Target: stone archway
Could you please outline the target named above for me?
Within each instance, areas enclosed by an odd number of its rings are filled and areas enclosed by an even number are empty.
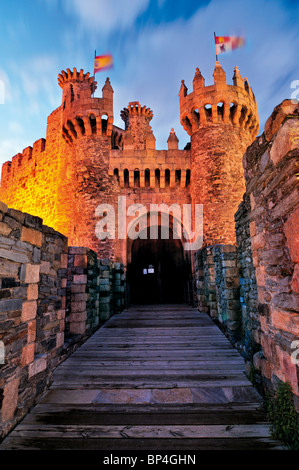
[[[170,228],[168,240],[161,238],[161,226],[157,226],[158,239],[151,239],[149,235],[149,227],[146,228],[148,236],[143,238],[142,235],[138,238],[127,244],[130,251],[130,262],[128,265],[127,274],[129,289],[130,302],[134,304],[155,303],[179,303],[184,302],[184,291],[189,272],[188,262],[184,254],[183,244],[180,239],[174,238]]]

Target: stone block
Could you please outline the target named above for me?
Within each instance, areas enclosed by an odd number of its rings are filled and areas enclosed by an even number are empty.
[[[83,274],[78,274],[80,275],[74,275],[73,280],[73,284],[87,284],[87,275]]]
[[[273,297],[273,306],[285,310],[289,310],[294,312],[298,312],[299,310],[299,296],[298,294],[294,294],[280,293],[282,294],[278,294]]]
[[[292,289],[295,293],[299,293],[299,264],[296,264],[294,270],[291,282],[291,287]]]
[[[37,302],[35,301],[25,301],[27,302],[23,302],[22,308],[21,321],[24,322],[26,322],[35,319],[37,310]]]
[[[40,273],[45,274],[49,274],[50,272],[50,270],[51,266],[49,261],[41,261],[40,269]]]
[[[24,222],[26,226],[30,228],[37,229],[41,230],[43,221],[42,219],[36,216],[31,215],[26,213],[25,216],[25,220]]]
[[[21,274],[20,276],[22,281],[29,284],[34,283],[38,283],[40,278],[40,265],[35,265],[31,264],[27,264],[22,266],[21,269]]]
[[[86,310],[81,312],[76,312],[72,313],[69,315],[69,319],[70,323],[77,322],[85,322],[87,318],[87,314]]]
[[[271,116],[266,121],[264,129],[265,129],[264,133],[267,141],[270,141],[275,134],[279,131],[280,127],[288,115],[296,114],[295,113],[298,108],[298,103],[293,103],[292,100],[286,100],[285,100],[277,106],[275,108]]]
[[[3,213],[7,213],[8,211],[8,206],[4,203],[1,201],[0,202],[0,211]]]
[[[21,360],[21,364],[23,367],[33,362],[34,361],[35,349],[35,343],[31,343],[23,347],[22,351]]]
[[[74,266],[77,267],[86,267],[87,265],[87,257],[88,256],[80,254],[82,255],[75,255],[74,258]]]
[[[1,421],[4,423],[13,419],[15,411],[17,406],[18,398],[18,390],[20,382],[20,378],[18,377],[5,384],[4,389],[4,393],[1,411]]]
[[[56,348],[60,348],[59,347],[63,346],[64,342],[64,331],[60,331],[62,332],[57,333],[56,340]]]
[[[253,251],[259,249],[264,248],[265,244],[265,241],[264,234],[262,231],[251,238],[251,247]]]
[[[35,320],[28,322],[27,339],[27,343],[29,344],[34,342],[36,338],[36,320]]]
[[[261,344],[264,355],[269,361],[272,365],[272,367],[276,367],[275,368],[279,365],[279,361],[277,353],[276,344],[274,340],[267,335],[262,334],[264,335],[261,335]]]
[[[70,333],[73,334],[84,335],[86,331],[86,322],[73,322],[71,323],[70,324]]]
[[[299,147],[299,124],[298,119],[288,119],[279,130],[275,138],[272,146],[270,152],[270,156],[272,161],[276,165],[286,156],[288,152],[294,149]]]
[[[266,281],[266,275],[265,266],[260,266],[256,267],[256,277],[257,285],[259,286],[263,286],[264,288]]]
[[[299,383],[298,370],[297,365],[293,363],[291,359],[291,355],[287,352],[281,349],[279,345],[276,346],[277,351],[277,355],[279,359],[279,367],[274,370],[276,374],[281,380],[289,382],[291,386],[292,390],[295,395],[299,395]]]
[[[12,229],[11,227],[10,227],[6,224],[2,222],[0,222],[0,234],[6,236],[7,236],[11,233]]]
[[[25,213],[22,212],[14,209],[9,208],[8,211],[9,216],[13,218],[22,224],[24,224],[25,218]]]
[[[276,328],[290,333],[299,338],[299,313],[295,313],[275,308],[271,308],[271,322],[272,326]]]
[[[29,284],[27,290],[27,300],[37,300],[38,298],[38,284]]]
[[[42,233],[37,230],[25,227],[23,227],[21,233],[21,241],[24,241],[36,246],[41,247],[42,243]]]
[[[6,299],[0,301],[0,312],[13,311],[21,310],[22,308],[23,300],[19,299]]]
[[[71,305],[71,312],[82,312],[86,311],[86,301],[73,302],[72,300]]]
[[[28,263],[29,261],[29,257],[24,253],[19,251],[9,250],[4,248],[0,248],[0,258],[3,258],[7,260],[13,261],[17,263]]]
[[[46,370],[47,366],[47,355],[45,354],[39,357],[35,358],[34,363],[33,361],[30,365],[29,363],[28,373],[29,377],[30,378]]]
[[[286,222],[284,226],[284,231],[287,241],[287,246],[289,250],[291,258],[294,263],[299,263],[299,206],[289,217]]]

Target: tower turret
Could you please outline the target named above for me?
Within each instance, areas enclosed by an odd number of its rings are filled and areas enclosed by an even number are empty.
[[[142,107],[138,101],[136,102],[130,102],[127,108],[124,108],[121,112],[121,117],[125,123],[125,127],[126,133],[124,147],[126,149],[132,148],[133,149],[155,149],[155,138],[151,126],[149,124],[153,117],[153,111],[145,106]]]
[[[63,107],[63,123],[62,134],[64,139],[71,144],[75,140],[85,135],[88,136],[94,135],[111,137],[113,122],[113,90],[108,77],[102,89],[102,98],[95,98],[91,96],[97,88],[97,83],[89,73],[84,73],[82,69],[78,72],[75,67],[72,72],[69,68],[58,75],[58,82],[63,91],[62,101]]]
[[[244,176],[242,162],[243,155],[256,136],[259,128],[258,112],[255,98],[247,79],[243,80],[237,67],[235,68],[232,85],[227,85],[226,74],[220,64],[216,62],[213,75],[215,84],[205,87],[204,79],[197,67],[193,82],[193,90],[189,95],[183,80],[179,93],[180,103],[180,120],[184,128],[191,137],[191,196],[193,204],[203,204],[204,245],[209,245],[217,243],[235,243],[234,215],[245,191]]]
[[[111,139],[113,127],[113,89],[108,77],[102,89],[102,97],[93,97],[97,84],[89,73],[79,72],[74,68],[72,72],[69,68],[58,75],[58,82],[62,90],[62,105],[59,109],[61,114],[62,136],[66,145],[61,146],[64,179],[63,188],[57,196],[63,206],[64,199],[68,198],[69,217],[71,229],[66,233],[71,244],[91,247],[98,252],[102,250],[106,257],[110,256],[111,242],[100,241],[95,233],[96,221],[94,215],[98,204],[112,201],[110,180],[108,175],[109,161],[109,153],[112,146]]]

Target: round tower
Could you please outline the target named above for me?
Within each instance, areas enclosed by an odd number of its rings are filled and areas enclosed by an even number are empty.
[[[58,82],[63,92],[62,98],[63,114],[63,120],[62,124],[63,138],[70,144],[81,137],[95,135],[110,139],[113,125],[113,90],[111,86],[109,78],[106,79],[106,83],[102,89],[102,98],[95,98],[91,96],[97,88],[97,83],[89,73],[84,74],[82,68],[79,73],[75,67],[72,72],[69,68],[58,75]]]
[[[61,195],[62,200],[67,194],[68,202],[64,201],[66,207],[64,213],[69,210],[71,217],[71,233],[67,233],[70,244],[78,246],[89,246],[104,257],[110,257],[112,251],[111,242],[99,240],[96,234],[96,209],[99,204],[108,203],[114,203],[112,183],[108,173],[109,167],[109,155],[111,148],[111,138],[113,127],[113,90],[108,77],[102,89],[102,97],[93,97],[97,84],[89,73],[79,72],[74,68],[72,72],[69,68],[58,75],[58,85],[62,88],[61,129],[64,145],[62,152],[65,161],[64,190]]]
[[[183,79],[179,93],[180,103],[180,117],[181,123],[191,138],[191,180],[190,187],[192,204],[203,204],[203,240],[204,246],[216,244],[235,244],[235,230],[234,215],[245,191],[245,183],[242,159],[247,147],[252,143],[258,133],[259,125],[257,106],[255,98],[246,78],[242,79],[239,70],[235,67],[233,78],[233,85],[228,85],[226,79],[226,73],[217,61],[213,75],[215,84],[205,87],[205,80],[197,67],[193,81],[193,90],[189,95]]]
[[[151,126],[149,124],[153,117],[153,111],[145,106],[142,107],[139,102],[130,102],[127,108],[124,108],[121,112],[121,117],[125,123],[125,127],[126,133],[124,144],[124,149],[136,149],[140,150],[145,149],[155,148],[155,138],[153,134]]]

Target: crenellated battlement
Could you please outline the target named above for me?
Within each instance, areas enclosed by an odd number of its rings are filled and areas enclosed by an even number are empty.
[[[149,124],[153,117],[153,111],[145,106],[141,106],[139,102],[135,101],[136,102],[129,102],[128,107],[123,109],[120,114],[121,117],[125,123],[126,136],[124,142],[124,149],[138,150],[145,149],[155,149],[155,142],[156,140],[151,127]]]
[[[193,81],[193,91],[188,94],[188,90],[183,79],[179,93],[180,103],[180,114],[181,124],[190,136],[200,128],[198,127],[216,124],[230,124],[237,126],[250,134],[252,138],[256,137],[259,127],[259,121],[256,100],[251,88],[248,83],[247,78],[242,78],[237,66],[234,70],[233,81],[233,85],[227,85],[226,74],[218,61],[216,63],[213,75],[214,79],[214,84],[209,86],[205,86],[205,79],[197,67]]]
[[[108,77],[102,89],[102,98],[94,98],[92,95],[97,86],[97,82],[94,81],[94,77],[90,77],[89,73],[84,74],[82,68],[79,72],[74,68],[72,73],[69,68],[58,75],[58,82],[63,91],[62,103],[63,105],[63,116],[62,135],[67,143],[72,144],[75,140],[84,136],[105,136],[110,137],[112,133],[113,123],[113,90]]]
[[[79,83],[81,89],[83,88],[89,89],[91,94],[96,90],[97,86],[97,82],[95,81],[93,76],[90,77],[90,72],[84,73],[83,68],[79,72],[74,67],[72,72],[68,67],[65,72],[63,69],[58,76],[58,82],[63,91],[71,85],[77,85],[77,88],[79,88]]]
[[[34,143],[32,147],[29,146],[23,149],[22,153],[18,153],[14,156],[13,156],[11,161],[7,161],[2,165],[1,180],[1,186],[6,186],[12,179],[22,175],[26,172],[32,171],[32,169],[35,169],[37,159],[40,154],[45,151],[46,141],[43,137]]]
[[[137,101],[135,102],[129,102],[128,107],[123,109],[120,114],[122,119],[125,123],[127,128],[127,124],[129,127],[129,123],[130,117],[137,116],[144,116],[148,121],[149,122],[152,120],[153,116],[153,111],[145,106],[141,106],[139,102]]]

